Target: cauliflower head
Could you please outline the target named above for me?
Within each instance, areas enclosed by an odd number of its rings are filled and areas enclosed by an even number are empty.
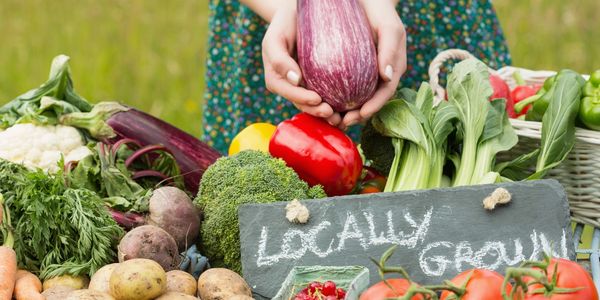
[[[0,132],[0,158],[16,163],[21,164],[29,168],[38,168],[50,173],[56,173],[59,169],[58,163],[63,156],[65,162],[74,161],[78,161],[91,154],[90,149],[84,145],[84,140],[78,131],[74,127],[59,125],[53,126],[49,125],[41,126],[28,123],[16,124]]]

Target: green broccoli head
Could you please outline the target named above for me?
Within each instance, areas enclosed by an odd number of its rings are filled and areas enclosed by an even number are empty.
[[[218,267],[225,267],[237,272],[241,272],[241,259],[237,208],[244,203],[267,203],[297,199],[322,198],[327,197],[321,186],[309,187],[307,183],[301,180],[292,168],[287,167],[283,160],[274,158],[263,152],[251,150],[247,150],[232,156],[220,158],[206,170],[201,180],[198,195],[194,201],[203,210],[204,218],[201,230],[202,249],[205,255],[210,258],[211,266]]]
[[[390,137],[382,136],[373,126],[371,120],[368,120],[362,130],[360,141],[361,148],[366,159],[371,161],[371,166],[381,174],[387,176],[389,173],[395,155],[395,151]]]

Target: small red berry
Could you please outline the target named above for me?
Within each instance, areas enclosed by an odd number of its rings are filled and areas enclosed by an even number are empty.
[[[331,296],[329,295],[335,296],[336,294],[336,285],[335,283],[331,281],[328,281],[323,284],[323,286],[322,291],[324,296]]]
[[[299,294],[295,296],[294,300],[312,300],[314,299],[307,294]]]
[[[311,295],[315,294],[317,290],[322,290],[322,286],[323,288],[322,283],[314,281],[316,282],[311,282],[308,287],[309,295]]]
[[[337,292],[338,299],[344,299],[346,295],[346,291],[343,289],[338,287]]]

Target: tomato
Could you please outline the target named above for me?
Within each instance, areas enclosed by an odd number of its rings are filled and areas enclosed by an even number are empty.
[[[381,192],[384,190],[386,182],[386,178],[378,173],[372,168],[365,166],[366,174],[363,179],[359,184],[359,193],[361,194],[376,193]]]
[[[410,282],[405,279],[394,278],[386,280],[394,289],[393,291],[384,281],[382,281],[372,286],[362,293],[359,300],[383,300],[389,298],[403,296],[407,290],[410,286]],[[411,296],[411,300],[421,300],[426,299],[421,295],[416,295],[412,297]]]
[[[482,269],[473,269],[462,272],[450,281],[455,285],[461,288],[466,283],[465,288],[467,292],[457,299],[466,300],[478,300],[482,299],[491,300],[502,300],[503,298],[501,292],[502,285],[504,278],[502,275],[494,271]],[[452,299],[453,293],[449,291],[442,291],[441,300]],[[511,284],[506,284],[506,290],[507,294],[511,292],[512,288]]]
[[[555,286],[557,288],[583,288],[580,290],[563,294],[555,293],[546,297],[544,294],[534,294],[534,290],[543,288],[543,286],[539,284],[534,284],[529,287],[525,300],[541,300],[545,299],[560,300],[598,300],[598,293],[591,277],[585,269],[576,262],[559,258],[552,258],[548,267],[548,281],[552,282],[555,266],[558,265],[557,270],[557,280]],[[529,277],[525,277],[522,279],[526,282],[530,282],[534,280]]]

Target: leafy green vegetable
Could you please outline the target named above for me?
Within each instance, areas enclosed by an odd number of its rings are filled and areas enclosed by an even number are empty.
[[[17,123],[32,123],[40,125],[53,125],[58,124],[58,118],[63,114],[75,112],[87,112],[92,109],[92,105],[87,101],[75,92],[70,75],[70,70],[68,64],[69,57],[61,55],[53,59],[48,81],[43,84],[38,88],[30,90],[24,94],[17,97],[0,108],[0,129],[5,129]]]
[[[290,201],[294,199],[322,198],[327,196],[320,185],[311,188],[303,181],[298,176],[291,168],[287,167],[283,160],[273,158],[267,154],[259,151],[246,150],[232,156],[220,158],[212,165],[206,171],[203,175],[198,195],[194,201],[203,210],[204,216],[201,232],[202,248],[214,267],[227,267],[237,272],[241,272],[241,261],[238,218],[237,210],[240,205],[248,203],[267,203],[279,201]]]
[[[496,168],[504,175],[514,180],[521,180],[525,179],[532,180],[543,178],[549,170],[557,166],[565,160],[575,144],[575,128],[583,86],[585,82],[582,76],[575,72],[570,70],[562,70],[557,74],[546,92],[548,99],[548,106],[542,118],[542,132],[540,148],[516,158],[512,161],[501,164]],[[536,171],[531,175],[532,169]]]
[[[389,173],[385,191],[396,191],[440,187],[442,182],[446,151],[446,139],[453,130],[452,120],[457,117],[456,109],[446,103],[433,107],[433,92],[427,83],[423,83],[414,98],[408,93],[409,100],[403,99],[389,101],[371,120],[373,127],[381,134],[391,138],[395,156]]]
[[[471,183],[476,161],[477,149],[480,137],[484,130],[489,109],[489,98],[493,92],[492,88],[489,82],[489,73],[487,70],[487,66],[477,59],[467,59],[455,65],[449,76],[447,88],[449,103],[455,106],[458,113],[458,118],[462,124],[461,128],[463,140],[463,145],[460,162],[454,182],[454,186],[467,185]]]
[[[6,206],[11,214],[11,226],[15,239],[15,249],[20,267],[38,273],[42,279],[65,274],[80,275],[91,275],[101,267],[116,260],[115,248],[123,232],[112,218],[100,197],[91,190],[66,188],[61,175],[48,175],[41,171],[30,171],[19,165],[0,159],[0,192],[4,197]]]
[[[509,150],[515,146],[518,142],[518,137],[511,124],[508,118],[505,107],[505,100],[493,100],[489,105],[492,109],[489,112],[485,127],[478,146],[475,165],[471,179],[470,184],[496,183],[500,177],[499,173],[493,171],[496,159],[496,155],[500,152]]]

